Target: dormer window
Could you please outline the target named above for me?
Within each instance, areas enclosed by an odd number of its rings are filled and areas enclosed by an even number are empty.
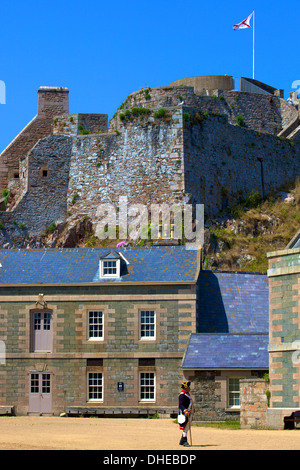
[[[118,274],[118,266],[119,260],[103,260],[102,263],[103,263],[102,272],[103,277],[116,277]]]
[[[121,259],[119,253],[115,252],[110,252],[103,256],[100,260],[100,278],[119,278],[121,274]]]

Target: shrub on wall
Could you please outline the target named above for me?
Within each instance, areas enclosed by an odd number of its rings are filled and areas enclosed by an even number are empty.
[[[166,116],[167,112],[168,111],[164,108],[161,108],[155,112],[154,115],[155,118],[162,118]]]
[[[236,119],[236,123],[240,126],[243,127],[245,126],[244,117],[241,115],[237,115]]]

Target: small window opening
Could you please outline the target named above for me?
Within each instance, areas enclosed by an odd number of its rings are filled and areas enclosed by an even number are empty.
[[[42,172],[42,176],[45,177],[49,176],[48,175],[48,170],[43,170]]]

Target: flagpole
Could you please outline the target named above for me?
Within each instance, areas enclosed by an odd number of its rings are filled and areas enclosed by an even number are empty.
[[[253,11],[253,80],[255,77],[255,11]]]

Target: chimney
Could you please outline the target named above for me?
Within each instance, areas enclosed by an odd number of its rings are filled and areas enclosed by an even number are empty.
[[[54,118],[52,117],[65,114],[69,114],[69,92],[68,88],[64,87],[51,87],[41,86],[38,91],[38,117],[41,118]]]

